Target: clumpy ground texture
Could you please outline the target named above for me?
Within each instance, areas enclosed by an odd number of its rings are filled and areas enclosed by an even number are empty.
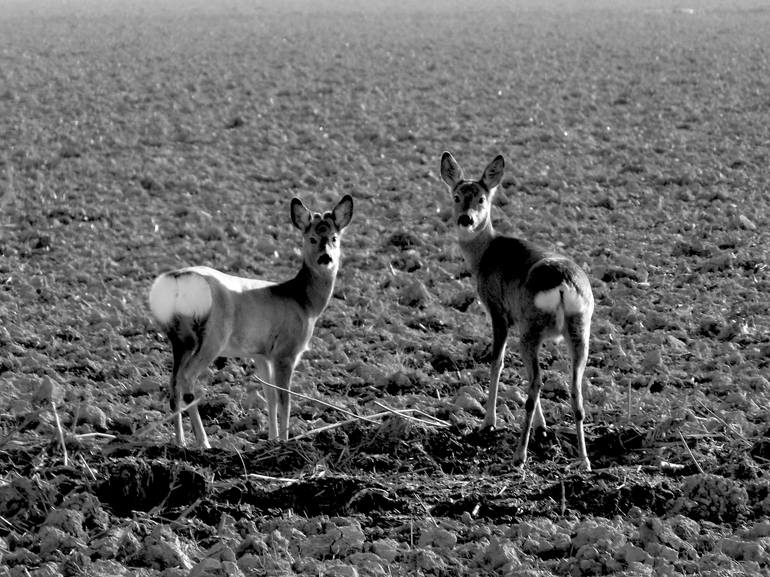
[[[770,10],[761,2],[536,2],[444,4],[293,2],[281,7],[235,0],[223,3],[49,2],[0,1],[0,131],[4,135],[0,169],[0,576],[524,575],[737,576],[770,573],[770,315],[769,228],[770,182]],[[300,238],[289,222],[289,201],[296,195],[312,207],[329,206],[345,192],[355,196],[356,215],[345,237],[338,285],[297,372],[291,421],[292,441],[268,442],[264,411],[250,361],[234,359],[206,373],[200,410],[214,450],[174,447],[166,390],[171,364],[170,345],[151,320],[145,298],[156,274],[194,263],[267,280],[289,279],[299,266]],[[508,166],[492,212],[496,228],[566,253],[587,270],[597,300],[585,383],[586,439],[593,472],[574,471],[575,433],[568,393],[569,356],[561,346],[544,346],[542,403],[549,430],[534,437],[525,469],[512,466],[527,388],[513,339],[502,374],[497,429],[479,432],[488,381],[491,331],[454,239],[450,199],[438,176],[440,152],[451,149],[473,178],[499,152]],[[351,418],[314,398],[371,418],[320,430]],[[411,410],[407,420],[387,410]]]

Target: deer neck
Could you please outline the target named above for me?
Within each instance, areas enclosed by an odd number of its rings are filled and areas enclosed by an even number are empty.
[[[490,219],[488,218],[483,226],[476,235],[469,239],[460,239],[459,244],[467,264],[474,277],[478,276],[481,261],[483,256],[491,243],[497,234],[494,230]]]
[[[292,292],[297,302],[307,310],[312,317],[318,317],[327,305],[331,297],[337,272],[337,268],[327,271],[316,271],[311,269],[304,261],[303,265],[295,277],[288,283],[292,285]]]

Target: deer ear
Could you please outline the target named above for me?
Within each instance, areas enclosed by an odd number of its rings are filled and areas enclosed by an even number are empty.
[[[502,155],[497,155],[485,169],[480,182],[490,191],[499,185],[502,179],[504,172],[504,159]]]
[[[463,170],[454,158],[449,152],[445,151],[442,155],[441,160],[441,179],[451,188],[453,188],[464,179]]]
[[[291,217],[293,225],[303,233],[308,230],[311,222],[311,213],[299,199],[295,197],[291,202]]]
[[[352,218],[353,212],[353,199],[351,195],[346,194],[335,207],[332,212],[332,218],[337,227],[340,231],[348,226]]]

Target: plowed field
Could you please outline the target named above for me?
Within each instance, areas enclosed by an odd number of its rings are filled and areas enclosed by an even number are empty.
[[[545,3],[381,2],[191,3],[0,1],[0,576],[115,575],[429,575],[767,575],[770,571],[770,232],[770,9],[762,2],[555,2]],[[165,391],[171,367],[170,345],[149,316],[146,294],[156,274],[198,263],[234,274],[277,280],[291,277],[300,265],[300,236],[290,223],[289,202],[296,195],[314,210],[327,210],[346,192],[355,197],[355,216],[343,240],[343,260],[333,298],[295,375],[291,423],[292,440],[282,444],[266,440],[265,413],[249,359],[233,359],[203,376],[201,412],[214,449],[175,447]],[[512,466],[526,388],[515,345],[506,354],[496,430],[479,432],[487,388],[491,331],[454,238],[449,197],[438,175],[441,151],[449,149],[472,177],[501,152],[508,168],[493,209],[497,228],[569,254],[590,273],[596,302],[585,389],[587,445],[593,472],[571,470],[575,441],[566,377],[570,363],[565,349],[549,344],[541,355],[548,434],[534,438],[526,468]],[[317,399],[372,419],[351,419]],[[420,421],[395,415],[388,409],[409,409]]]

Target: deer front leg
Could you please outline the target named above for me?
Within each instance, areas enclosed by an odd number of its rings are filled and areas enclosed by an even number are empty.
[[[275,391],[276,395],[278,435],[279,440],[284,441],[288,441],[288,435],[290,411],[290,393],[291,379],[294,367],[294,360],[282,359],[275,363],[275,384],[281,388]]]
[[[538,360],[538,354],[540,346],[539,336],[523,334],[521,340],[520,345],[522,361],[524,365],[529,383],[528,397],[525,403],[525,414],[517,450],[514,459],[514,464],[522,465],[526,464],[528,445],[536,409],[539,405],[539,398],[541,386],[541,379]]]
[[[278,440],[278,391],[272,387],[263,384],[263,391],[267,405],[268,435],[268,440]],[[271,381],[266,381],[269,382],[273,384]]]
[[[276,440],[278,435],[277,420],[277,409],[275,397],[276,391],[273,387],[269,386],[265,383],[273,384],[274,380],[272,366],[269,360],[266,357],[258,356],[254,358],[255,370],[258,378],[262,383],[262,391],[266,405],[268,436],[269,440]],[[254,399],[258,396],[253,388],[249,395],[249,405],[253,411],[254,406]]]

